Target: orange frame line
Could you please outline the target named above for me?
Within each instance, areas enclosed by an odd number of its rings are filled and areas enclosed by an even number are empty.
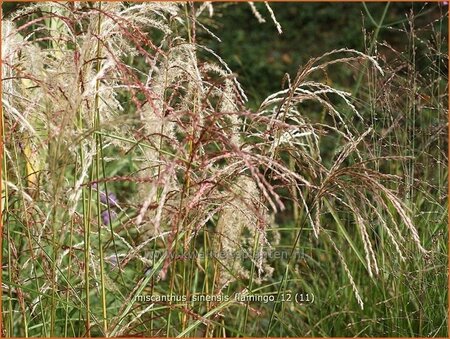
[[[388,2],[390,1],[365,0],[367,1],[353,0],[328,0],[270,0],[269,2],[278,3],[276,2],[297,3],[350,3],[373,2]],[[3,132],[3,105],[0,108],[0,200],[2,199],[3,177],[4,137]],[[447,324],[447,330],[450,334],[450,295],[448,291],[450,288],[450,280],[448,275],[447,280],[447,309],[448,313]],[[1,245],[0,256],[0,265],[2,261],[3,245],[3,221],[2,210],[0,207],[0,241]],[[33,2],[46,2],[41,0],[34,1],[32,0],[19,0],[13,1],[9,0],[5,1],[0,0],[0,17],[3,16],[1,4],[8,2],[22,3]],[[450,273],[450,238],[448,237],[447,251],[448,261],[447,273]],[[0,332],[3,328],[2,315],[2,309],[3,303],[0,301]],[[228,1],[223,0],[213,0],[210,2],[231,2],[235,3],[248,2],[243,0]],[[417,2],[421,3],[426,1],[412,0],[395,0],[389,2]],[[450,212],[447,205],[448,230],[450,230]],[[98,2],[100,1],[84,0],[76,1],[70,0],[67,2]],[[163,1],[149,1],[129,0],[129,2],[165,2]],[[448,122],[450,122],[450,100],[448,103]],[[2,274],[0,274],[0,293],[2,296]],[[447,195],[450,191],[450,182],[447,177]],[[2,97],[2,78],[0,78],[0,97]],[[450,80],[450,62],[447,63],[448,73],[448,77]],[[121,0],[104,0],[101,2],[118,2]],[[0,69],[2,65],[2,53],[0,48]],[[447,126],[448,140],[450,140],[450,128]],[[429,2],[446,2],[439,0],[430,0]],[[449,16],[450,16],[450,3],[447,7]],[[448,158],[450,158],[450,147],[447,151]],[[447,44],[450,51],[450,39],[448,39]],[[348,337],[332,337],[338,339],[345,339]],[[448,20],[448,31],[450,31],[450,20]],[[264,2],[264,0],[255,0],[252,2]],[[266,339],[280,339],[277,337],[270,337]],[[187,1],[173,0],[173,2],[185,2]],[[198,0],[194,0],[190,2],[205,2]],[[0,24],[0,37],[2,34],[2,28]],[[100,339],[106,339],[106,337],[97,337]],[[3,333],[0,333],[0,337],[3,337]],[[307,338],[315,339],[313,336]],[[448,93],[450,97],[450,87]],[[373,339],[383,339],[381,337]],[[133,338],[131,335],[127,338]],[[418,339],[421,337],[413,337]],[[56,338],[63,338],[61,337],[53,337]],[[57,2],[63,2],[58,0]],[[318,339],[321,337],[315,337]],[[291,337],[289,338],[296,339]]]
[[[358,0],[271,0],[267,1],[261,0],[255,0],[252,2],[259,2],[282,3],[331,3],[360,3],[364,2],[368,3],[372,2],[377,3],[384,3],[388,2],[395,3],[405,2],[410,3],[434,3],[447,2],[442,0],[432,0],[428,1],[416,0],[395,0],[391,1],[379,0],[368,0],[364,1]],[[43,2],[93,2],[91,3],[100,2],[120,2],[123,0],[104,0],[100,1],[96,0],[70,0],[66,1],[58,0],[51,1],[37,0],[0,0],[0,3],[6,3],[10,2],[17,3],[23,3],[32,2],[36,3]],[[249,1],[243,0],[210,0],[210,2],[215,3],[222,3],[226,2],[233,3],[245,3]],[[157,0],[153,1],[143,0],[130,0],[126,2],[135,2],[139,3],[152,2],[165,2],[169,0]],[[170,0],[172,2],[177,2],[181,3],[188,2],[197,2],[201,3],[207,1],[197,0],[186,1],[180,0]]]

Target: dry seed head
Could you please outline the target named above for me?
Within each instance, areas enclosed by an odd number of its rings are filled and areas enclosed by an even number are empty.
[[[250,272],[246,271],[243,267],[242,262],[242,257],[249,258],[257,268],[258,275],[254,279],[258,283],[267,278],[271,275],[273,271],[267,263],[263,252],[264,248],[267,243],[266,235],[264,230],[268,221],[267,215],[257,215],[255,209],[255,204],[258,206],[261,196],[256,184],[250,177],[240,175],[233,186],[232,191],[233,195],[222,210],[219,219],[216,230],[215,250],[224,255],[224,264],[229,268],[231,272],[223,271],[220,280],[219,285],[224,286],[234,280],[233,276],[242,277],[248,277]],[[251,259],[252,254],[255,247],[258,248],[257,255],[255,260]],[[241,254],[236,258],[235,253]],[[248,231],[248,236],[245,235],[245,231]],[[257,244],[255,239],[259,239]]]

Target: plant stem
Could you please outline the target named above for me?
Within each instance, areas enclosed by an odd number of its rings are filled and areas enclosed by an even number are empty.
[[[100,189],[98,186],[97,191],[97,212],[98,234],[99,257],[100,261],[100,282],[101,296],[102,318],[103,334],[107,336],[108,327],[107,318],[106,291],[105,286],[105,277],[104,256],[102,240],[102,231],[101,233],[102,225],[101,208],[100,193]],[[102,26],[101,5],[99,1],[98,6],[99,14],[98,13],[97,35],[97,57],[96,72],[99,73],[101,68],[101,49],[100,38]],[[99,94],[100,84],[100,80],[97,78],[95,86],[94,111],[95,112],[94,123],[94,130],[99,131],[100,129],[100,117],[99,102],[100,98]],[[101,144],[101,135],[96,133],[96,163],[95,167],[96,171],[95,175],[97,182],[100,178],[100,167],[101,169],[100,158],[102,153]],[[109,200],[107,195],[107,203],[109,207]]]
[[[376,26],[373,37],[371,43],[369,47],[368,53],[369,57],[372,53],[376,43],[381,28],[382,28],[388,9],[390,5],[390,2],[387,2],[385,6],[381,17],[380,20]],[[357,80],[355,88],[353,91],[353,96],[357,97],[356,96],[359,91],[365,71],[368,65],[368,61],[366,61],[362,70],[359,74]],[[370,13],[365,3],[363,1],[363,5],[370,18],[374,21],[370,14]]]

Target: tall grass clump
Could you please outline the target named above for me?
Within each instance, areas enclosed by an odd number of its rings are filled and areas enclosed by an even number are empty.
[[[5,336],[221,336],[248,336],[363,335],[351,331],[350,323],[338,333],[316,328],[336,313],[305,315],[305,299],[317,298],[320,305],[338,288],[354,306],[350,312],[371,316],[376,313],[374,303],[387,303],[400,292],[387,286],[391,278],[406,284],[416,268],[425,289],[427,282],[426,263],[443,270],[445,243],[436,244],[436,235],[448,236],[439,226],[431,236],[424,229],[435,211],[445,221],[441,201],[446,174],[446,153],[429,154],[431,143],[442,151],[447,84],[437,66],[448,56],[441,50],[439,62],[429,53],[432,83],[416,69],[413,52],[401,74],[395,63],[383,62],[370,47],[365,53],[344,47],[312,59],[292,77],[286,75],[279,91],[268,96],[257,109],[248,109],[246,93],[224,60],[199,37],[199,32],[220,40],[202,21],[215,13],[211,3],[46,2],[29,5],[12,13],[2,21],[2,131],[4,148],[2,168],[3,276],[3,327]],[[343,67],[351,70],[373,87],[360,86],[354,94],[323,81],[331,67]],[[428,121],[432,122],[437,111],[440,118],[434,138],[417,137],[419,121],[415,96],[418,88],[426,88]],[[441,324],[433,323],[422,313],[418,330],[413,316],[404,325],[412,336],[443,333],[445,319],[438,313]],[[283,30],[268,2],[262,7],[250,3],[250,9],[261,23],[267,14],[280,34]],[[417,174],[418,158],[439,162],[439,182],[429,183],[434,173]],[[367,334],[396,335],[394,325],[384,321],[383,330]],[[273,301],[255,303],[235,296],[273,297]],[[323,270],[319,258],[340,268]],[[381,294],[371,299],[369,281]],[[304,266],[317,266],[318,280]],[[412,27],[407,31],[413,45],[417,40]],[[411,311],[407,305],[399,305],[407,318]],[[287,253],[286,259],[273,259],[278,252]],[[398,127],[405,119],[407,132]],[[282,225],[281,216],[290,220]]]

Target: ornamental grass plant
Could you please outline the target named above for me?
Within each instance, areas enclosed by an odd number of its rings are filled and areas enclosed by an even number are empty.
[[[447,134],[448,78],[443,69],[448,61],[445,11],[422,29],[414,28],[415,16],[410,12],[399,30],[409,40],[402,52],[366,33],[366,51],[342,47],[314,57],[280,82],[280,90],[268,95],[256,108],[249,106],[245,88],[221,56],[207,45],[208,39],[221,40],[212,27],[216,3],[125,2],[44,2],[26,5],[2,19],[2,127],[3,145],[2,172],[2,329],[5,336],[65,337],[102,336],[234,337],[239,336],[447,336]],[[260,23],[270,22],[281,35],[284,29],[269,3],[246,5]],[[329,81],[328,71],[339,68],[353,75],[355,88],[345,88]],[[236,294],[265,297],[258,302],[233,298]]]

